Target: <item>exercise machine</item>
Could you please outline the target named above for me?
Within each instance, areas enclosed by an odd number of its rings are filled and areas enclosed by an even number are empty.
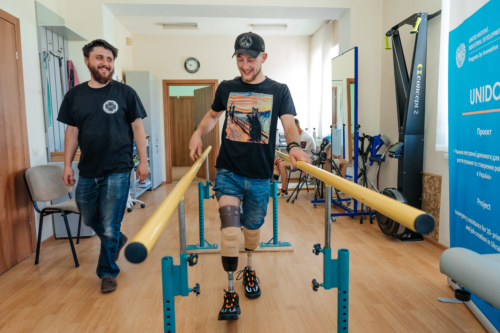
[[[424,140],[425,109],[426,69],[427,37],[428,20],[440,15],[441,10],[431,15],[427,13],[416,13],[393,27],[385,34],[386,49],[391,49],[388,44],[388,38],[392,36],[392,45],[396,92],[397,116],[399,140],[389,151],[389,157],[398,159],[398,165],[397,188],[387,188],[382,191],[383,194],[395,200],[420,209],[422,200],[422,183]],[[403,241],[415,241],[424,240],[422,235],[407,228],[381,213],[377,212],[377,222],[382,232],[387,235],[395,237]],[[400,36],[399,29],[407,24],[414,27],[409,33],[416,35],[410,74],[408,74]]]
[[[367,139],[371,140],[371,147],[369,151],[365,151],[363,158],[366,158],[366,167],[365,165],[366,171],[362,173],[366,173],[366,187],[380,193],[378,186],[378,178],[381,164],[385,161],[386,155],[390,147],[390,141],[388,137],[384,135],[377,135],[372,137],[367,135],[363,134]],[[364,176],[361,172],[357,183],[362,184],[364,181]],[[359,168],[362,168],[361,162]]]
[[[359,149],[359,174],[358,183],[363,186],[378,192],[378,175],[381,163],[385,160],[385,155],[389,147],[390,141],[385,135],[370,136],[364,133],[359,139],[361,146]],[[366,207],[369,214],[370,224],[373,224],[373,221],[375,213],[371,211],[371,207]],[[372,178],[370,178],[370,171],[375,163],[376,167]],[[361,204],[361,213],[365,212],[365,205]],[[363,224],[364,215],[361,215],[360,220],[360,224]],[[382,147],[385,147],[381,154],[378,153]],[[365,140],[369,141],[365,149]]]

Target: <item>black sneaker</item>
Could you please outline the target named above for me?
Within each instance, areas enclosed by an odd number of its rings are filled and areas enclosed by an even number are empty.
[[[255,299],[261,296],[261,290],[258,284],[260,283],[259,279],[256,276],[255,271],[245,267],[244,270],[238,272],[237,280],[243,279],[243,284],[245,288],[245,296],[250,299]]]
[[[285,198],[289,196],[288,192],[286,191],[280,190],[278,193],[277,197],[280,198]]]
[[[239,304],[239,295],[235,292],[229,292],[225,290],[224,301],[222,308],[219,313],[218,319],[219,321],[224,320],[237,320],[240,313],[241,315],[241,310]]]

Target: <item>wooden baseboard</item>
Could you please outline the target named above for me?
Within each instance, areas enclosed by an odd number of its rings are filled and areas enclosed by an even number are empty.
[[[437,241],[436,241],[428,236],[424,235],[423,236],[425,241],[429,242],[430,243],[440,249],[444,251],[445,250],[449,249],[448,247],[444,245]]]
[[[53,235],[49,237],[43,241],[41,243],[40,247],[41,249],[45,247],[54,241],[55,241],[55,236]]]

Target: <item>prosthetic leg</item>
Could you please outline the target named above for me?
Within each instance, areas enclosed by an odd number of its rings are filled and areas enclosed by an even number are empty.
[[[239,296],[234,290],[233,276],[238,267],[239,247],[241,235],[240,210],[240,206],[226,206],[219,209],[221,224],[221,246],[222,264],[224,269],[228,274],[229,290],[225,292],[223,306],[219,313],[218,320],[237,320],[238,316],[241,312],[239,305]]]
[[[245,287],[245,296],[250,299],[254,299],[258,298],[261,294],[261,290],[258,284],[259,282],[254,270],[252,270],[252,254],[255,249],[259,246],[260,238],[260,229],[248,229],[243,226],[244,241],[245,245],[245,249],[247,252],[247,265],[244,270],[240,271],[238,275],[237,280],[242,279],[243,286]]]

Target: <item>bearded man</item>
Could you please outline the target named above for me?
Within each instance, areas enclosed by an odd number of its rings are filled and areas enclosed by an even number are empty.
[[[142,119],[147,116],[144,108],[137,94],[131,87],[113,80],[114,64],[119,51],[104,40],[97,39],[83,47],[84,60],[91,73],[91,80],[75,86],[66,94],[59,110],[58,121],[68,125],[65,134],[65,146],[63,179],[67,186],[75,186],[74,172],[71,165],[78,147],[82,150],[78,166],[79,176],[75,198],[85,224],[91,227],[102,240],[96,273],[101,280],[101,291],[105,293],[115,290],[117,286],[116,278],[120,271],[116,263],[120,251],[127,242],[127,238],[120,230],[127,202],[130,184],[130,174],[134,167],[133,154],[134,139],[141,162],[136,169],[136,176],[140,183],[149,176],[146,148],[147,144]]]

